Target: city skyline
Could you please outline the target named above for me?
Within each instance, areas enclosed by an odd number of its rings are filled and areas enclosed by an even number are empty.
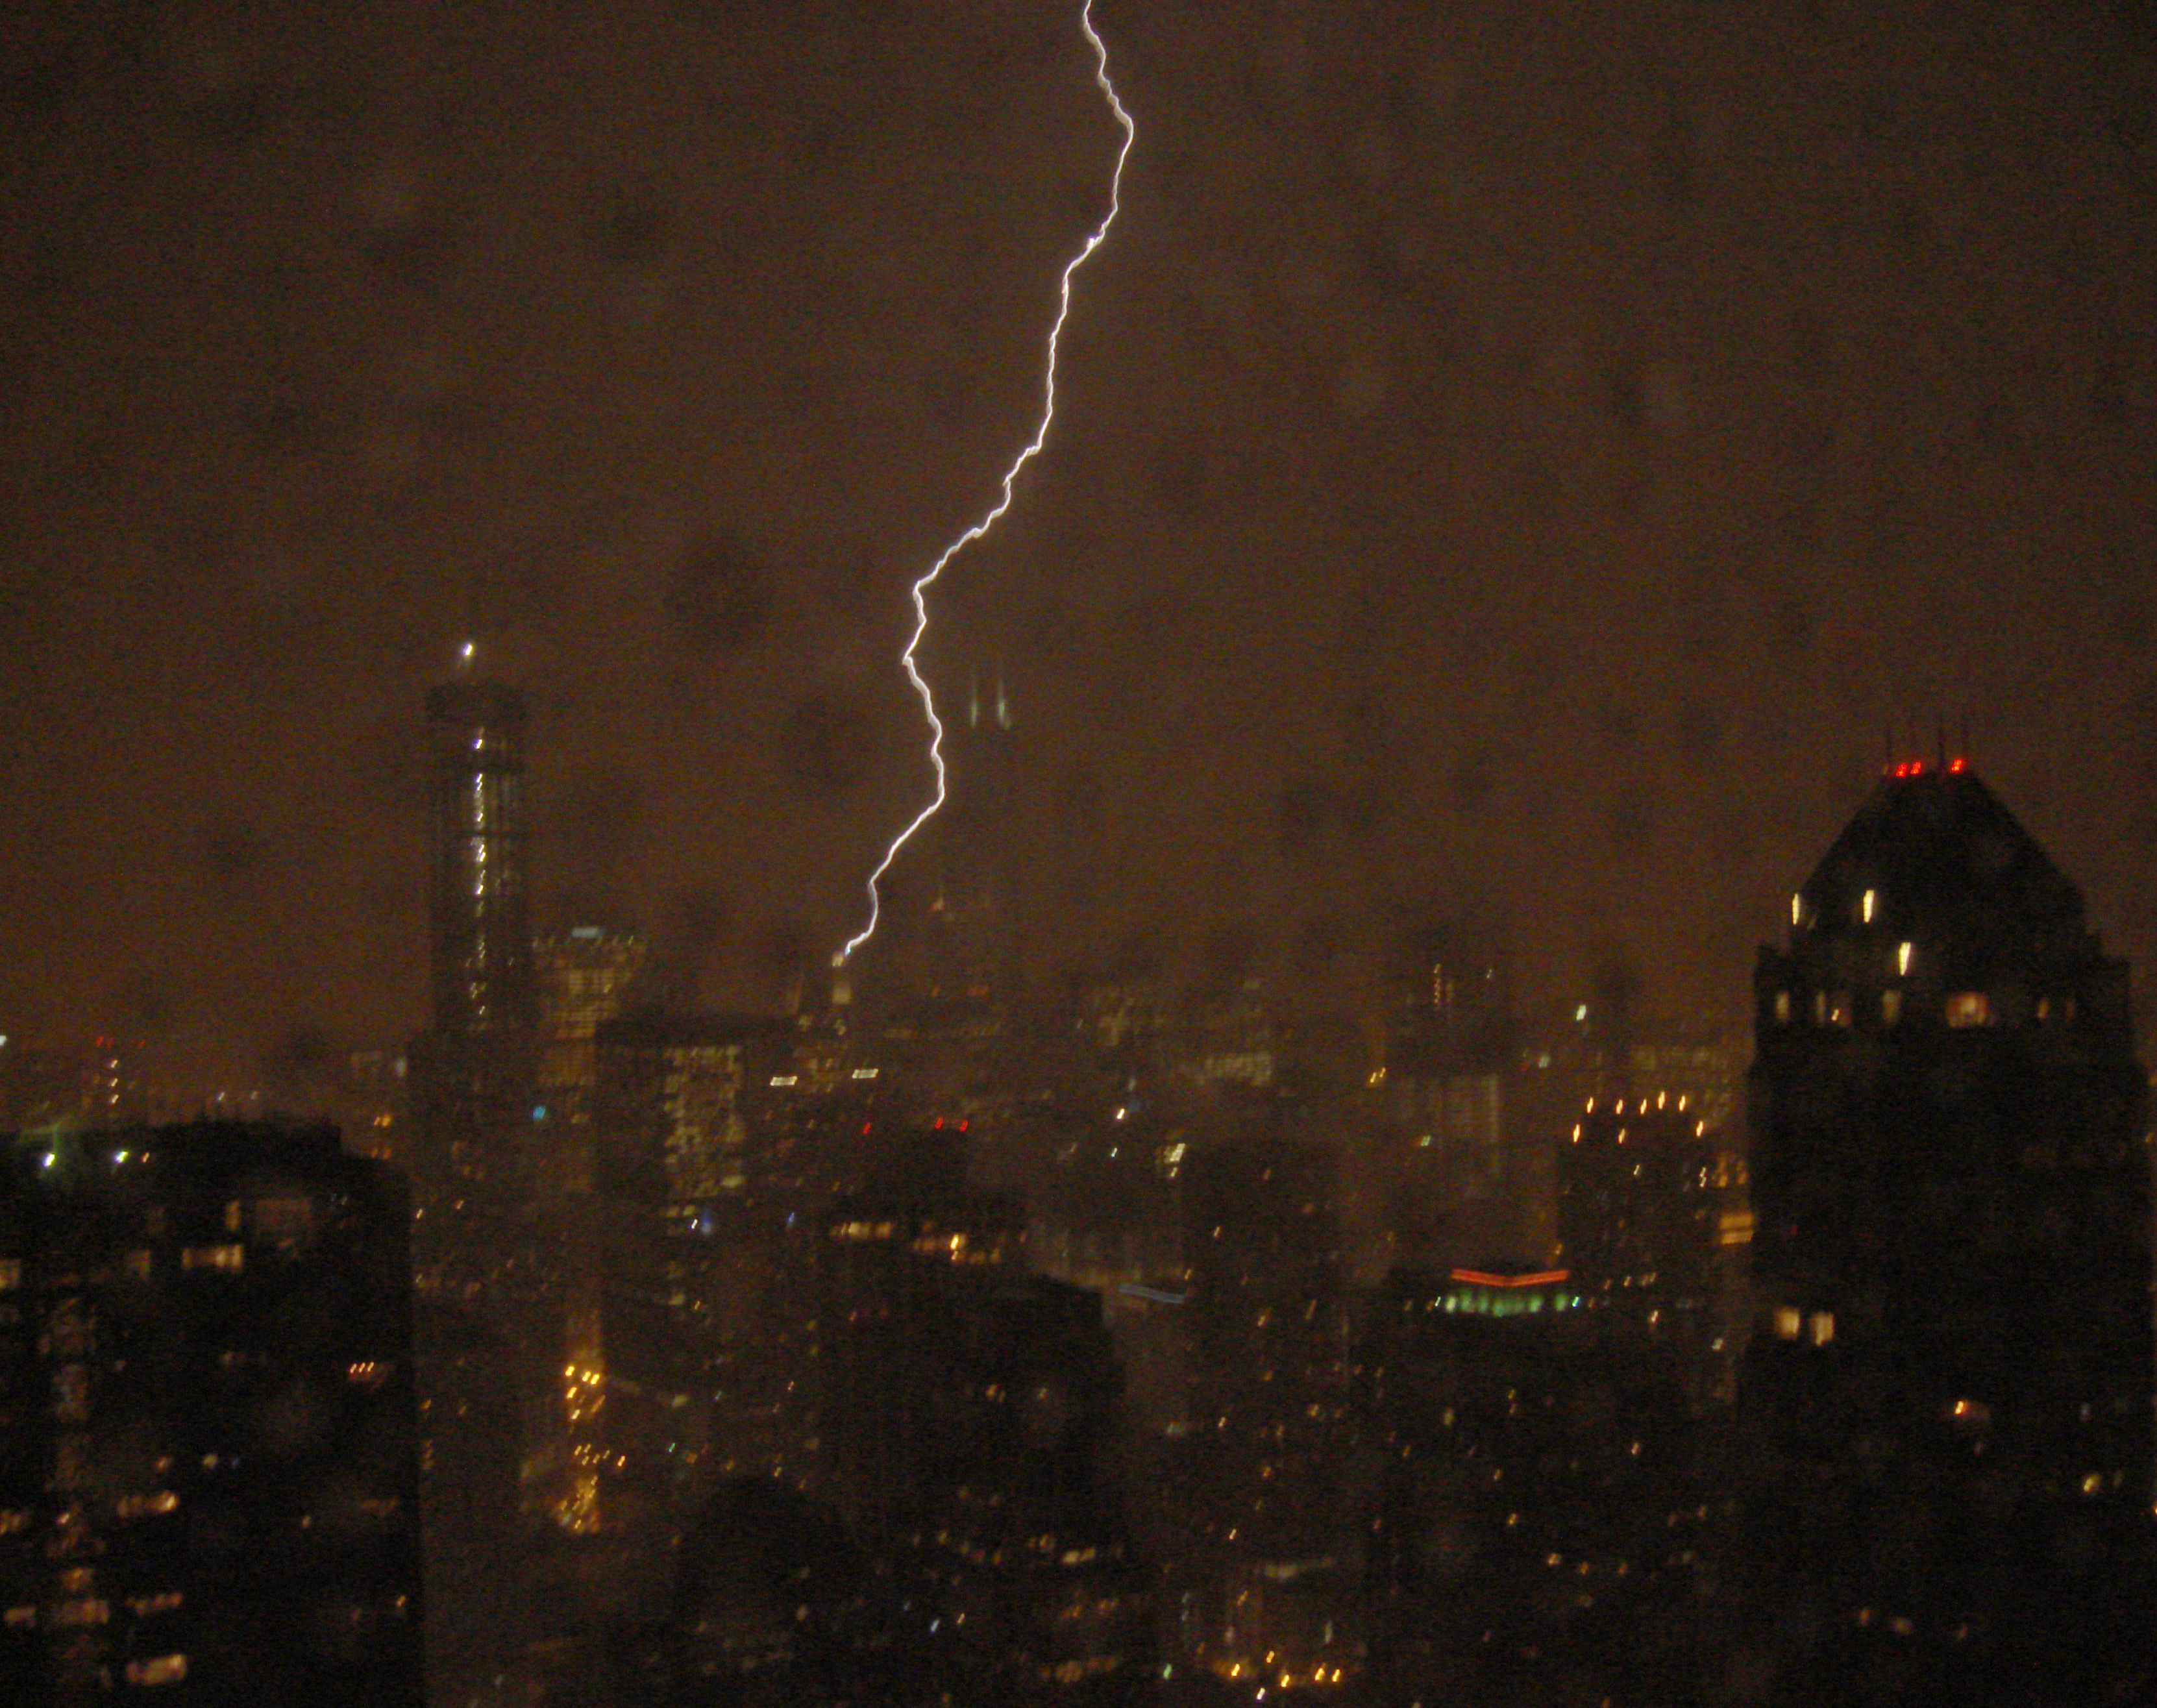
[[[2149,7],[1470,0],[677,0],[399,6],[30,0],[0,33],[0,1695],[379,1696],[433,1708],[2015,1708],[2157,1691],[2157,1335],[2151,1114],[2157,978],[2157,34]]]
[[[1150,945],[1187,962],[1209,938],[1255,937],[1288,989],[1365,978],[1357,954],[1391,896],[1500,924],[1529,998],[1570,995],[1619,954],[1676,1006],[1742,1003],[1743,968],[1814,836],[1860,796],[1885,727],[1970,726],[1976,757],[2088,887],[2097,915],[2137,967],[2157,960],[2157,917],[2138,875],[2153,843],[2148,323],[2150,47],[2124,13],[2076,10],[2042,31],[2010,14],[1605,18],[1552,5],[1516,29],[1495,11],[1140,14],[1100,13],[1135,111],[1161,120],[1067,331],[1065,415],[1003,533],[953,580],[929,670],[950,693],[987,659],[1007,666],[1034,785],[1024,865],[1058,905],[1032,956],[1049,974]],[[13,540],[0,640],[10,712],[7,1021],[18,1033],[138,1037],[197,1082],[241,1086],[311,1039],[378,1046],[418,1023],[426,960],[410,877],[426,857],[410,709],[466,639],[533,698],[535,872],[543,918],[636,923],[734,1007],[765,1002],[779,944],[843,939],[862,876],[927,779],[896,655],[910,577],[991,490],[1034,404],[1056,270],[1093,220],[1114,144],[1072,7],[990,13],[955,3],[900,28],[844,6],[611,17],[481,11],[446,35],[393,14],[300,23],[31,13],[1,116],[18,162],[5,346],[27,388],[7,428]]]

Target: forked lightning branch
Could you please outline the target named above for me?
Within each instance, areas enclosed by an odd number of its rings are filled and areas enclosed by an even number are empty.
[[[1061,275],[1058,311],[1048,336],[1043,409],[1033,435],[1003,474],[998,502],[950,543],[911,588],[916,623],[900,662],[913,688],[920,699],[930,732],[929,754],[935,779],[933,798],[895,837],[867,882],[870,908],[867,924],[840,950],[837,961],[842,965],[874,934],[880,918],[880,882],[901,850],[943,805],[947,795],[946,767],[941,748],[944,733],[929,684],[918,668],[917,654],[929,624],[927,594],[956,555],[987,533],[1012,505],[1016,479],[1042,448],[1055,414],[1057,362],[1060,337],[1070,311],[1073,275],[1104,241],[1120,210],[1121,175],[1135,137],[1135,127],[1108,75],[1108,49],[1091,22],[1092,0],[1084,0],[1080,24],[1096,59],[1094,79],[1123,132],[1111,183],[1110,208],[1065,266]]]

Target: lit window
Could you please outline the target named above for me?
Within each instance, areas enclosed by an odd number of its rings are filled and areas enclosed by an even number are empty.
[[[185,1248],[182,1253],[182,1267],[184,1271],[203,1268],[227,1272],[238,1272],[244,1267],[245,1248],[239,1243]]]
[[[1787,1024],[1790,1019],[1791,1006],[1789,991],[1779,990],[1774,995],[1773,1009],[1775,1021],[1779,1024]]]
[[[169,1489],[150,1494],[123,1496],[116,1504],[116,1515],[122,1519],[168,1514],[175,1510],[178,1504],[178,1496]]]
[[[1881,999],[1882,1018],[1886,1025],[1892,1026],[1897,1024],[1901,1016],[1902,997],[1901,990],[1889,990],[1882,992]]]
[[[1868,888],[1862,893],[1860,912],[1861,922],[1870,923],[1874,920],[1876,910],[1877,893],[1875,889]]]
[[[2081,1481],[2081,1492],[2086,1496],[2094,1495],[2101,1492],[2104,1484],[2104,1479],[2101,1473],[2092,1472],[2084,1475]]]
[[[1945,1007],[1946,1023],[1952,1028],[1977,1027],[1990,1025],[1991,1018],[1988,995],[1984,991],[1964,991],[1951,994],[1947,999]]]
[[[1842,990],[1832,994],[1828,1000],[1827,1022],[1837,1026],[1848,1027],[1851,1023],[1851,1006],[1850,994]]]
[[[1945,1409],[1947,1419],[1959,1428],[1968,1431],[1979,1430],[1989,1425],[1991,1417],[1990,1407],[1984,1402],[1966,1398],[1959,1398],[1952,1402]]]
[[[1810,1341],[1815,1346],[1824,1346],[1833,1340],[1835,1335],[1835,1319],[1830,1312],[1815,1312],[1810,1317],[1808,1325]]]
[[[174,1654],[138,1661],[130,1661],[126,1667],[126,1676],[129,1684],[139,1685],[158,1685],[179,1683],[188,1676],[188,1662],[185,1654]]]
[[[225,1231],[231,1232],[240,1232],[242,1225],[242,1206],[239,1200],[229,1201],[224,1207],[224,1225]]]
[[[32,1515],[29,1511],[21,1509],[0,1509],[0,1535],[14,1533],[27,1529],[32,1522]]]
[[[1804,899],[1801,894],[1793,894],[1791,904],[1791,922],[1794,927],[1800,926],[1804,923]]]
[[[1898,944],[1897,954],[1897,965],[1898,975],[1907,975],[1911,969],[1913,955],[1913,944],[1905,940]]]
[[[1779,1338],[1788,1340],[1798,1339],[1802,1329],[1802,1314],[1796,1307],[1784,1306],[1775,1309],[1773,1319],[1775,1331]]]

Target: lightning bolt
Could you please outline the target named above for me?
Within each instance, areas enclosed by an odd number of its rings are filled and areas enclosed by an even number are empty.
[[[1060,337],[1070,313],[1073,276],[1103,243],[1120,210],[1120,178],[1135,137],[1135,126],[1108,75],[1108,49],[1092,23],[1092,0],[1084,0],[1079,23],[1096,59],[1094,80],[1124,133],[1112,177],[1110,207],[1099,224],[1065,266],[1060,279],[1058,310],[1048,338],[1043,409],[1033,435],[1001,476],[1001,497],[986,514],[951,542],[911,588],[917,622],[899,661],[922,703],[931,735],[928,753],[936,777],[934,797],[893,840],[866,883],[871,910],[867,925],[840,950],[834,965],[842,965],[875,933],[880,917],[880,882],[902,849],[945,803],[947,797],[947,769],[941,749],[945,729],[936,711],[931,688],[919,670],[915,657],[929,622],[926,594],[955,556],[988,532],[1013,504],[1015,481],[1044,445],[1055,412],[1057,362]]]

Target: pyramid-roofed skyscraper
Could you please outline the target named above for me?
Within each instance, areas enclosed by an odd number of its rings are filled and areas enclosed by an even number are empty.
[[[1894,764],[1793,899],[1787,944],[1762,949],[1756,974],[1757,1055],[1750,1082],[1756,1318],[1741,1388],[1756,1453],[1744,1539],[1768,1650],[1779,1659],[1774,1700],[1820,1702],[2124,1700],[2149,1685],[2153,1373],[2148,1081],[2134,1053],[2125,963],[2104,954],[2076,887],[1965,763]]]

